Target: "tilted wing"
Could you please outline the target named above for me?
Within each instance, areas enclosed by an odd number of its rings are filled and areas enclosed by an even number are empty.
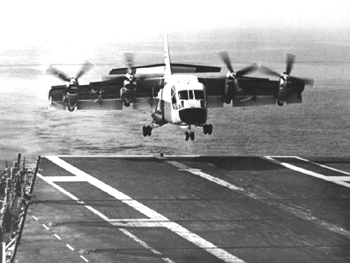
[[[279,83],[278,81],[272,81],[266,78],[241,77],[237,80],[240,88],[240,91],[236,91],[234,99],[232,105],[234,107],[246,107],[255,106],[272,105],[276,104],[276,94],[278,93]],[[198,77],[198,80],[203,83],[206,88],[208,108],[212,108],[223,107],[224,103],[223,96],[226,83],[226,76],[221,76],[219,77]],[[301,103],[301,98],[300,94],[292,94],[286,103]]]
[[[120,95],[120,90],[123,86],[124,76],[119,76],[110,80],[96,82],[92,82],[87,85],[79,85],[79,101],[77,105],[78,110],[123,110],[123,104]],[[158,77],[159,75],[140,75],[137,80],[136,99],[134,104],[136,109],[141,109],[141,103],[148,103],[148,108],[152,107],[153,99],[157,94],[159,90],[163,85],[163,79]],[[57,86],[52,86],[49,92],[49,105],[50,109],[66,110],[66,104],[64,100],[66,90],[66,85],[61,85]]]

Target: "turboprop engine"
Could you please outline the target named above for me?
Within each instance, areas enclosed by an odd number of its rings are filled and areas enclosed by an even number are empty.
[[[287,54],[286,67],[286,71],[280,74],[266,67],[262,66],[260,70],[266,74],[269,75],[275,76],[279,78],[279,85],[275,95],[278,106],[283,106],[288,99],[289,99],[290,95],[295,94],[301,99],[301,93],[303,92],[305,85],[314,85],[314,79],[301,78],[290,76],[295,60],[295,55]]]
[[[242,90],[239,85],[239,78],[243,77],[243,76],[255,71],[259,68],[257,64],[256,63],[242,69],[236,72],[234,71],[229,57],[227,51],[219,52],[222,59],[229,71],[228,71],[225,83],[225,85],[223,97],[223,101],[227,104],[231,103],[231,101],[234,102],[235,97],[237,93],[237,92],[241,92]]]
[[[51,65],[49,67],[46,72],[49,74],[53,75],[66,82],[66,87],[62,100],[67,103],[68,110],[70,111],[74,111],[74,110],[77,105],[79,101],[79,93],[80,93],[78,80],[95,66],[92,62],[86,60],[79,71],[78,72],[75,77],[73,77],[69,78],[65,73],[56,68]]]
[[[134,69],[132,68],[134,61],[134,53],[132,52],[124,52],[126,67],[127,65],[127,73],[125,74],[123,82],[123,86],[120,90],[120,96],[123,102],[124,106],[128,107],[133,100],[135,99],[136,95],[136,86],[137,86]]]

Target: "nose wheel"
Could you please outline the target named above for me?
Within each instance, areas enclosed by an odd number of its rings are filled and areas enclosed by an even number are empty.
[[[206,134],[211,135],[213,131],[213,126],[211,124],[207,125],[209,124],[204,124],[203,127],[203,133]]]
[[[187,142],[190,138],[193,142],[194,138],[195,140],[195,136],[194,132],[190,131],[186,131],[185,134],[185,139]]]
[[[143,135],[144,137],[149,136],[151,136],[152,132],[152,127],[148,125],[149,126],[143,126]]]

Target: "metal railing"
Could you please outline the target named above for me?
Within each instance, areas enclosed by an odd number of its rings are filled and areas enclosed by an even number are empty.
[[[21,154],[18,154],[18,158],[11,168],[9,169],[6,161],[6,167],[0,174],[0,196],[1,200],[0,221],[0,241],[2,246],[0,250],[1,260],[2,263],[14,262],[14,261],[23,230],[28,209],[33,192],[37,173],[39,168],[40,156],[37,158],[35,168],[26,168],[25,158],[22,161]]]

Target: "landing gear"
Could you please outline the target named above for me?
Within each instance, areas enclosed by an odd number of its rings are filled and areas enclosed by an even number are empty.
[[[211,135],[213,131],[213,126],[211,124],[207,125],[209,124],[204,124],[203,127],[203,133],[206,134]]]
[[[282,101],[277,101],[277,105],[279,106],[283,106],[284,104],[284,102]]]
[[[185,134],[185,140],[188,141],[189,139],[189,138],[193,141],[195,139],[195,135],[194,132],[190,131],[186,131]]]
[[[151,136],[152,132],[152,127],[148,125],[149,126],[143,126],[143,135],[144,137],[149,136]]]

